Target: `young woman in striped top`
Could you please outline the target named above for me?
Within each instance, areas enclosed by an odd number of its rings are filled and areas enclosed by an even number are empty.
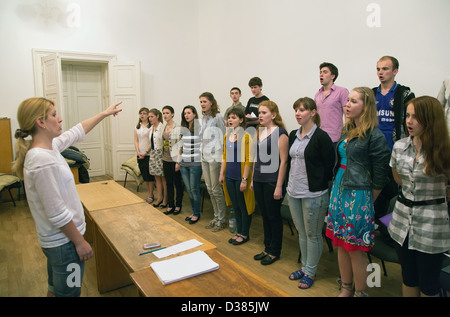
[[[196,223],[200,218],[200,204],[201,206],[200,184],[202,172],[201,161],[201,148],[200,129],[200,125],[198,122],[198,114],[196,109],[193,105],[188,105],[182,110],[181,125],[182,129],[181,130],[180,150],[176,168],[180,170],[185,187],[190,199],[193,214],[185,218],[185,220],[192,224]]]

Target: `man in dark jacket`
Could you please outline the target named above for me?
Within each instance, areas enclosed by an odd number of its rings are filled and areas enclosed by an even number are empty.
[[[407,136],[407,129],[405,128],[406,106],[409,101],[416,97],[409,87],[398,84],[395,80],[399,67],[399,62],[395,57],[389,56],[382,56],[377,63],[377,75],[380,81],[380,86],[372,88],[375,94],[377,107],[377,112],[379,120],[379,128],[385,136],[389,146],[392,152],[393,144],[398,140]],[[388,212],[390,200],[398,194],[398,186],[394,180],[391,171],[389,174],[390,181],[384,188],[374,204],[375,212],[375,218],[378,219]],[[388,232],[383,232],[384,226],[379,226],[384,235],[389,240]]]
[[[376,97],[376,101],[379,121],[379,127],[385,136],[392,152],[393,144],[398,140],[406,136],[405,121],[406,105],[408,101],[415,97],[414,93],[409,89],[411,88],[399,84],[395,81],[395,77],[398,72],[399,63],[397,59],[391,56],[384,56],[377,62],[377,75],[380,81],[380,86],[373,88]]]

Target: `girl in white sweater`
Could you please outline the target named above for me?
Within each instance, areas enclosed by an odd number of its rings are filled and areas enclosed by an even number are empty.
[[[13,165],[14,172],[24,181],[29,207],[36,224],[38,239],[43,251],[47,258],[48,281],[49,285],[47,296],[79,296],[81,292],[81,282],[84,269],[84,262],[94,256],[90,245],[83,237],[85,230],[85,221],[83,208],[75,186],[74,178],[67,163],[60,153],[71,145],[84,139],[86,134],[105,118],[111,115],[116,115],[122,110],[117,108],[121,102],[111,106],[101,113],[78,124],[62,134],[62,120],[57,114],[53,101],[43,98],[29,98],[21,103],[18,109],[17,117],[20,128],[16,132],[16,160]],[[72,272],[80,272],[79,283],[69,283]],[[31,140],[24,139],[31,135]]]

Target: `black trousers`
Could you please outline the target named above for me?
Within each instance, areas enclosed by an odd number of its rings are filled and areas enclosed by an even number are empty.
[[[396,249],[402,269],[402,280],[405,285],[411,287],[419,287],[421,292],[428,296],[434,296],[440,293],[440,283],[439,278],[445,255],[443,253],[433,254],[424,253],[416,250],[412,250],[408,249],[408,236],[402,246],[396,243]]]
[[[265,252],[273,256],[280,256],[282,246],[283,228],[283,224],[281,216],[281,204],[283,199],[275,200],[273,196],[275,191],[276,183],[266,183],[253,181],[253,185],[256,203],[261,211],[263,220],[264,238]]]
[[[175,168],[176,162],[168,162],[163,160],[163,170],[166,181],[167,187],[167,203],[170,208],[178,207],[182,207],[183,193],[184,191],[182,179],[180,171],[175,172]],[[174,186],[176,190],[176,199],[174,202],[174,197],[175,193],[174,190]]]

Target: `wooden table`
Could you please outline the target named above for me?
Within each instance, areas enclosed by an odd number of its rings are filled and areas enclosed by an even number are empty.
[[[102,181],[76,185],[77,190],[81,201],[86,210],[90,212],[103,209],[133,204],[142,203],[145,201],[113,180],[109,180],[107,181]]]
[[[168,247],[188,240],[196,239],[204,244],[192,249],[178,254],[178,255],[199,250],[207,251],[216,247],[212,244],[145,202],[141,203],[97,210],[90,214],[94,223],[94,248],[97,270],[98,289],[102,293],[131,284],[130,273],[147,268],[153,261],[160,260],[153,254],[138,255],[144,251],[142,247],[143,243],[160,242],[162,247]]]
[[[107,180],[109,181],[104,181],[81,184],[76,185],[77,190],[85,211],[86,227],[86,231],[84,235],[85,240],[92,244],[93,241],[93,229],[94,225],[92,222],[92,218],[91,213],[102,209],[128,205],[136,204],[145,202],[141,198],[117,183],[113,180]]]
[[[131,273],[131,278],[138,288],[139,295],[150,297],[256,297],[287,297],[289,295],[230,259],[214,249],[205,251],[210,257],[214,261],[220,265],[218,270],[166,285],[163,285],[155,273],[150,267]]]

